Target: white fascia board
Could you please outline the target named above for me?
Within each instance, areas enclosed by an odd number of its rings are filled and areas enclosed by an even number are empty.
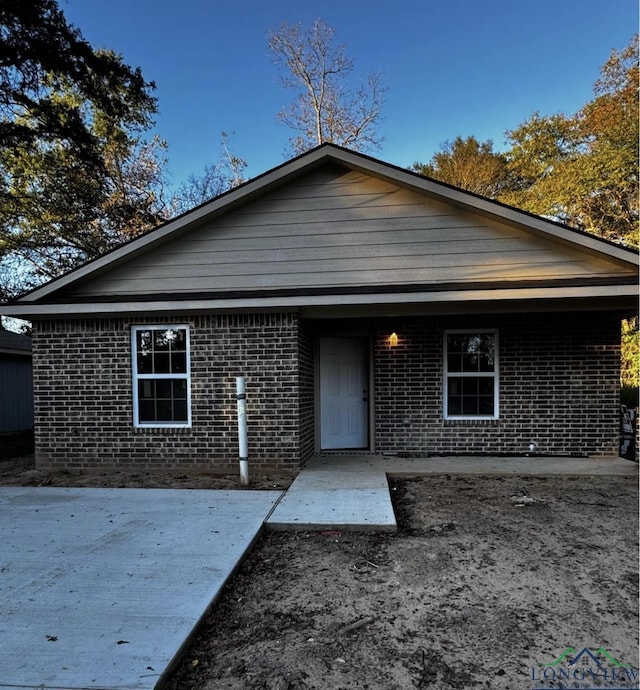
[[[102,302],[57,304],[23,304],[3,305],[0,310],[4,316],[35,317],[82,316],[136,313],[176,313],[214,311],[234,311],[267,309],[272,310],[295,310],[302,307],[325,306],[365,306],[397,304],[430,304],[459,302],[541,300],[624,298],[637,298],[637,288],[633,285],[613,285],[594,288],[584,287],[557,287],[456,290],[434,292],[394,293],[273,297],[254,296],[243,298],[194,299],[155,301]]]

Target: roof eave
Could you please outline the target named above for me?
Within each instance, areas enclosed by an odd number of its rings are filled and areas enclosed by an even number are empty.
[[[475,303],[490,302],[502,303],[507,311],[516,308],[518,303],[553,302],[569,306],[572,300],[581,300],[586,306],[590,303],[599,309],[628,310],[637,308],[637,287],[633,285],[614,285],[550,287],[508,287],[485,289],[480,288],[436,291],[420,291],[399,294],[381,291],[362,294],[330,294],[275,296],[257,293],[239,298],[225,297],[221,295],[211,298],[186,297],[163,300],[137,300],[106,302],[16,304],[3,306],[2,310],[5,315],[28,319],[39,318],[80,318],[136,314],[149,314],[257,310],[283,310],[292,311],[309,307],[350,307],[384,305],[420,305],[469,304],[469,312],[475,311]]]

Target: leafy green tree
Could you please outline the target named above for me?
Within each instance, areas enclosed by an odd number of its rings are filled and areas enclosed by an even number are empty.
[[[279,113],[280,120],[299,134],[290,139],[292,153],[299,154],[326,141],[364,152],[379,148],[382,138],[377,131],[386,90],[379,74],[368,75],[365,83],[355,88],[350,85],[349,77],[353,69],[353,62],[345,55],[345,45],[334,43],[335,31],[321,19],[316,19],[308,30],[304,30],[301,24],[291,25],[283,23],[278,31],[270,34],[268,44],[275,64],[283,70],[282,84],[298,92],[296,100]]]
[[[638,390],[640,386],[640,342],[639,321],[637,316],[622,322],[621,374],[621,385],[623,389],[630,398],[629,402],[631,407],[638,407]]]
[[[95,51],[83,38],[80,32],[68,23],[55,0],[4,0],[0,6],[0,34],[2,38],[2,50],[0,54],[0,140],[3,146],[26,146],[58,140],[72,142],[76,148],[76,157],[100,163],[100,149],[83,105],[87,103],[113,121],[122,125],[147,127],[157,104],[150,94],[155,85],[144,81],[139,69],[133,69],[125,64],[121,57],[110,51]],[[82,99],[80,103],[55,97],[67,84],[72,84]]]
[[[500,194],[510,182],[505,157],[501,154],[493,151],[493,141],[478,142],[475,137],[470,136],[465,139],[458,137],[452,142],[445,142],[428,164],[414,163],[411,169],[421,174],[486,197],[494,198]]]
[[[514,185],[501,196],[501,200],[537,214],[552,217],[604,238],[637,246],[639,215],[638,201],[639,115],[638,88],[638,41],[636,36],[623,51],[614,51],[601,70],[601,76],[595,83],[595,97],[574,115],[541,116],[537,113],[513,131],[508,132],[510,148],[506,154]]]
[[[94,50],[67,21],[55,0],[4,0],[0,5],[0,34],[3,40],[0,55],[0,286],[13,293],[17,276],[22,289],[57,275],[117,245],[157,222],[163,214],[162,200],[163,143],[158,140],[145,141],[141,134],[151,125],[157,102],[151,94],[154,85],[143,80],[140,70],[130,68],[112,51]]]

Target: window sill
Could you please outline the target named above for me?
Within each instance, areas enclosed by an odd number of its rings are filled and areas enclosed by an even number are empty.
[[[459,417],[461,418],[447,418],[443,419],[444,426],[460,426],[464,425],[475,426],[498,426],[500,422],[500,418],[471,418],[469,417],[465,418]]]
[[[145,433],[156,434],[165,432],[166,433],[184,433],[192,431],[192,425],[145,425],[143,426],[134,426],[132,430],[136,433]]]

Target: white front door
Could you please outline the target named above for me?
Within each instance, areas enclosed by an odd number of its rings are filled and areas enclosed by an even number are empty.
[[[367,340],[363,338],[338,338],[320,338],[320,423],[321,449],[360,449],[368,447],[368,419],[369,413],[368,398],[368,351]]]

